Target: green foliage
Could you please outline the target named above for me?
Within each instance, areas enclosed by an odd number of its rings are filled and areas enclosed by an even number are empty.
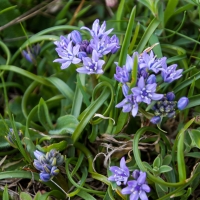
[[[124,156],[131,175],[133,170],[138,169],[147,173],[147,184],[152,188],[148,198],[162,200],[175,199],[185,200],[199,198],[198,189],[200,182],[200,166],[198,162],[200,158],[200,108],[200,100],[199,43],[200,8],[197,0],[180,1],[176,0],[163,1],[155,0],[120,0],[115,6],[110,7],[103,1],[79,1],[69,0],[53,1],[25,0],[15,1],[1,0],[0,7],[0,91],[0,108],[1,112],[0,127],[0,157],[0,179],[5,181],[15,178],[19,179],[19,183],[23,188],[29,179],[29,193],[20,191],[18,187],[3,185],[4,189],[2,196],[3,200],[11,199],[12,190],[19,191],[19,197],[23,200],[50,200],[52,195],[54,199],[78,198],[90,200],[100,199],[125,200],[129,199],[129,195],[123,195],[121,191],[122,187],[106,179],[112,175],[109,166],[119,166],[119,160]],[[182,77],[176,81],[169,83],[162,82],[160,74],[156,77],[158,82],[157,89],[158,94],[165,94],[170,91],[175,92],[177,102],[181,96],[189,97],[189,103],[183,111],[176,110],[176,116],[170,119],[164,118],[156,128],[150,121],[153,116],[154,101],[149,105],[141,103],[139,109],[139,114],[134,119],[130,113],[115,107],[123,99],[122,86],[113,78],[116,71],[115,61],[121,67],[126,64],[127,53],[131,56],[137,51],[141,56],[144,51],[148,52],[153,51],[157,58],[167,57],[167,65],[177,64],[179,69],[184,69]],[[59,39],[61,35],[66,36],[73,30],[77,30],[81,32],[83,39],[88,39],[91,35],[86,31],[79,28],[83,26],[91,27],[94,19],[99,19],[101,24],[106,19],[107,29],[114,28],[112,34],[116,34],[120,41],[120,49],[116,54],[102,57],[105,62],[103,74],[94,75],[78,74],[75,69],[80,66],[74,64],[64,70],[60,70],[60,64],[53,62],[58,57],[53,43]],[[35,157],[34,153],[35,149],[46,153],[53,149],[60,151],[65,156],[65,164],[59,168],[60,174],[47,182],[40,182],[39,172],[33,165]],[[33,63],[28,62],[22,55],[22,51],[31,49],[38,43],[41,48]],[[132,64],[133,68],[131,75],[130,89],[137,86],[140,60],[135,57]],[[13,132],[10,138],[10,128]],[[130,176],[129,181],[134,179]]]

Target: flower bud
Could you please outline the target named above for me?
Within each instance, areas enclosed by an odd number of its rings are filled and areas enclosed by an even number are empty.
[[[117,52],[120,47],[119,42],[119,40],[117,36],[115,35],[113,35],[110,39],[110,43],[116,43],[116,45],[111,49],[111,53],[114,54]]]
[[[178,109],[181,110],[185,109],[189,102],[189,99],[187,97],[183,97],[181,98],[180,98],[177,104]]]
[[[41,174],[40,172],[40,179],[45,182],[49,181],[51,179],[51,175],[47,173],[42,172]]]
[[[50,161],[50,163],[52,166],[56,166],[57,164],[56,160],[57,162],[57,159],[56,158],[52,158]]]
[[[161,120],[161,117],[159,116],[155,116],[151,118],[150,122],[154,124],[158,124]]]
[[[168,92],[166,95],[168,101],[173,101],[175,98],[175,96],[173,92]]]
[[[79,31],[75,30],[71,32],[71,38],[73,42],[73,43],[78,44],[80,44],[82,41],[82,37]]]
[[[160,112],[164,112],[165,110],[164,106],[160,106],[159,109]]]
[[[55,176],[59,174],[59,169],[55,166],[53,166],[51,170],[51,176]]]
[[[51,165],[47,164],[45,164],[44,163],[43,168],[46,173],[50,173],[51,171],[51,167],[52,169]]]
[[[147,80],[147,84],[151,84],[156,83],[156,76],[153,74],[149,76]]]
[[[33,164],[36,169],[40,171],[44,171],[43,165],[38,161],[39,160],[34,159],[34,163]]]
[[[31,63],[33,63],[35,58],[34,59],[34,55],[29,51],[28,52],[24,50],[22,52],[23,57],[28,61]]]
[[[82,59],[84,57],[88,57],[86,53],[87,52],[82,52],[84,51],[78,53],[78,58]]]
[[[167,115],[168,118],[172,118],[175,117],[175,111],[171,111],[173,112],[169,112]]]
[[[45,156],[43,153],[37,150],[35,151],[34,152],[35,157],[39,160],[41,159],[41,157]]]
[[[133,171],[132,175],[134,179],[138,179],[139,175],[140,175],[140,171],[136,169],[136,170]]]

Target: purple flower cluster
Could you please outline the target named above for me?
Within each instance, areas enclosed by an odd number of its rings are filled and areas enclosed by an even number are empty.
[[[58,62],[62,64],[60,69],[67,69],[71,64],[75,64],[82,63],[82,67],[78,68],[76,72],[87,74],[102,74],[103,70],[102,68],[105,62],[102,58],[105,54],[106,55],[110,53],[113,54],[117,52],[120,47],[119,44],[119,40],[116,35],[111,36],[113,37],[108,36],[112,31],[114,29],[106,30],[106,24],[105,20],[101,26],[99,24],[99,19],[95,20],[91,29],[84,27],[80,28],[86,30],[90,32],[91,37],[90,41],[82,39],[80,32],[75,30],[70,33],[67,37],[61,36],[59,41],[57,41],[53,44],[57,45],[56,50],[60,58],[54,60],[54,62]]]
[[[57,151],[53,149],[49,152],[48,152],[45,154],[39,151],[38,150],[34,151],[34,156],[35,154],[36,159],[34,159],[34,161],[33,165],[34,165],[36,169],[40,171],[40,179],[45,182],[47,182],[48,181],[59,173],[59,169],[56,167],[61,166],[64,160],[64,156],[62,155]]]
[[[116,80],[122,84],[122,89],[124,98],[121,102],[116,105],[117,108],[123,108],[123,112],[131,112],[134,117],[137,115],[139,108],[139,104],[142,103],[149,105],[152,101],[160,102],[166,101],[166,98],[163,94],[157,94],[156,92],[158,83],[162,83],[157,81],[157,76],[160,75],[163,82],[170,83],[177,79],[179,79],[182,75],[182,69],[176,70],[177,66],[176,64],[170,65],[172,66],[167,66],[166,59],[168,58],[164,57],[157,59],[152,50],[149,54],[145,51],[140,55],[136,52],[131,56],[127,55],[127,57],[125,65],[121,67],[116,62],[116,72],[114,75],[115,80]],[[156,122],[161,120],[161,116],[167,115],[173,117],[175,113],[173,105],[166,105],[166,108],[162,112],[163,104],[162,106],[158,105],[155,112],[159,109],[161,110],[155,117],[151,122]],[[135,61],[137,58],[137,80],[135,81],[136,85],[132,85],[133,80],[132,79],[132,73]],[[167,99],[167,101],[171,102],[167,104],[171,104],[173,100]],[[181,105],[177,108],[182,107]]]
[[[127,185],[127,187],[123,188],[121,191],[122,194],[127,195],[125,194],[130,194],[130,200],[137,200],[139,199],[144,200],[148,200],[147,194],[145,194],[150,192],[150,188],[147,183],[146,180],[146,172],[143,172],[138,170],[134,170],[131,177],[130,176],[130,172],[127,166],[126,165],[125,159],[126,158],[122,157],[120,163],[120,167],[116,166],[112,166],[108,169],[114,174],[112,175],[107,179],[110,181],[114,182],[119,186],[121,186],[123,182],[124,187],[125,186]],[[134,180],[127,180],[132,177]]]

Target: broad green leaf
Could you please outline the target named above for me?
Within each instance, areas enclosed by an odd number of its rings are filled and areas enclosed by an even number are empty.
[[[42,195],[40,191],[38,191],[35,196],[34,199],[35,200],[41,200],[41,197]]]
[[[157,197],[162,197],[166,194],[165,190],[164,192],[162,186],[156,183],[155,186],[157,195],[159,196]]]
[[[56,123],[55,129],[54,130],[50,130],[49,133],[49,134],[53,134],[57,135],[62,134],[68,134],[66,133],[72,134],[77,127],[79,123],[79,122],[75,116],[71,115],[64,115],[66,116],[59,117]]]
[[[173,169],[171,167],[166,165],[162,165],[159,169],[159,173],[163,173],[171,171]]]
[[[32,200],[32,198],[29,194],[25,192],[21,192],[20,195],[20,200]]]
[[[194,129],[189,130],[191,129],[188,130],[188,131],[191,138],[193,142],[196,146],[196,147],[200,149],[200,130]]]
[[[58,143],[54,143],[50,145],[42,147],[39,145],[36,146],[39,150],[44,152],[48,152],[53,149],[55,149],[59,151],[63,151],[65,148],[66,150],[66,148],[68,144],[66,141],[62,141]]]
[[[169,165],[171,163],[172,157],[171,155],[166,155],[163,160],[162,164],[165,165]]]
[[[153,164],[153,169],[155,167],[160,168],[161,164],[161,155],[159,155],[154,159]]]

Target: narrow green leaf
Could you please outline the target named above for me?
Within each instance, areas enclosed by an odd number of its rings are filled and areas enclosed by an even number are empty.
[[[87,108],[87,112],[85,112],[85,113],[77,127],[74,132],[72,136],[73,142],[75,143],[79,138],[83,130],[88,123],[89,121],[95,113],[101,106],[109,96],[110,94],[109,90],[105,89],[107,90],[104,90],[100,96],[99,96],[97,100],[96,100]]]
[[[134,47],[136,40],[137,39],[140,27],[140,23],[138,22],[135,29],[131,42],[131,43],[128,50],[128,54],[132,54],[131,53]]]
[[[165,26],[166,24],[170,18],[171,17],[172,17],[175,11],[175,9],[179,1],[180,0],[168,0],[167,6],[164,12],[164,20]]]
[[[184,127],[181,129],[177,135],[173,148],[172,155],[174,154],[176,146],[177,146],[177,160],[178,168],[179,180],[181,181],[185,181],[186,179],[186,169],[184,157],[184,136],[185,132],[194,121],[194,118],[192,119],[186,123]]]
[[[73,101],[74,93],[70,87],[63,81],[60,79],[56,77],[48,77],[50,78],[45,78],[52,83],[61,93],[62,94],[67,98],[68,98]]]
[[[123,66],[125,64],[127,56],[128,50],[128,49],[130,42],[132,34],[132,33],[134,22],[136,10],[136,8],[135,6],[132,10],[131,14],[127,28],[124,39],[120,53],[119,60],[119,66]]]
[[[139,54],[140,52],[141,54],[144,49],[151,36],[154,32],[160,23],[160,21],[156,18],[154,18],[149,25],[145,31],[145,32],[140,40],[140,41],[136,49],[137,52],[138,50]]]
[[[173,93],[176,93],[183,89],[189,85],[191,85],[194,79],[197,81],[199,78],[200,80],[200,72],[197,73],[191,76],[185,80],[180,83],[180,84],[175,87],[173,91],[175,92]]]
[[[52,129],[54,129],[53,125],[50,118],[49,111],[47,105],[43,99],[44,98],[41,98],[38,105],[38,118],[40,121],[40,122],[44,128],[48,131]]]
[[[9,200],[8,188],[7,183],[5,187],[4,186],[3,196],[3,200]],[[28,200],[28,199],[27,198],[27,200]],[[31,198],[31,200],[32,200],[32,199]]]
[[[129,114],[130,113],[125,113],[122,111],[121,111],[119,116],[118,119],[117,124],[116,122],[116,126],[113,130],[115,135],[116,134],[119,133],[123,128],[127,122]]]
[[[95,198],[88,193],[82,190],[76,195],[78,196],[85,200],[96,200],[96,198]]]
[[[116,17],[116,19],[118,22],[117,26],[119,31],[122,30],[121,26],[122,26],[120,22],[121,22],[122,18],[123,11],[125,2],[125,0],[121,0],[117,10]]]

